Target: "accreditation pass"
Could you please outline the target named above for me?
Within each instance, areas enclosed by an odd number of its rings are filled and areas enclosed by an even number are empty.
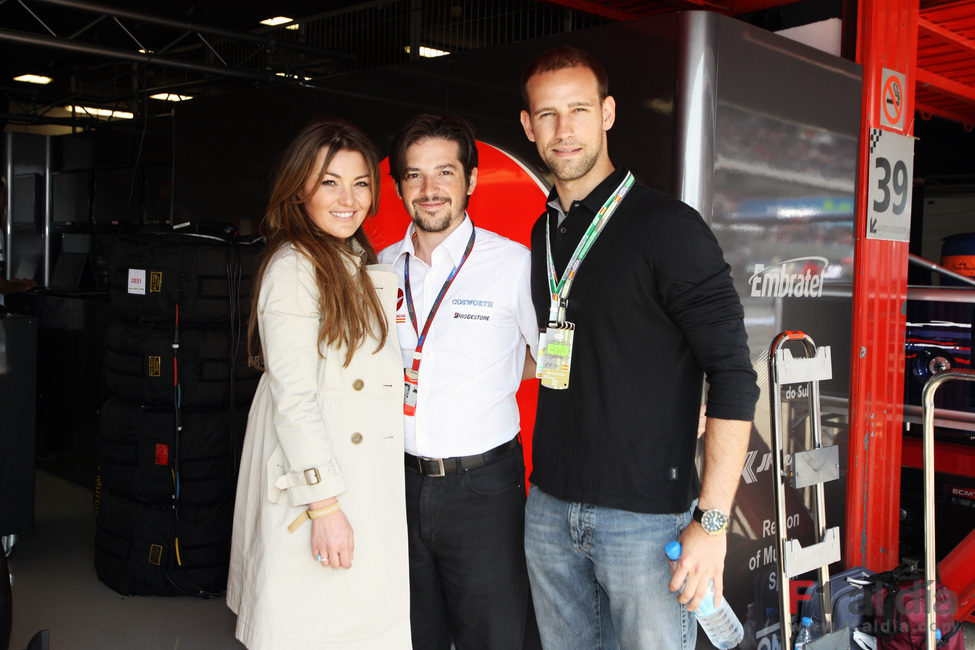
[[[572,351],[575,327],[572,322],[550,322],[544,331],[540,335],[536,377],[540,379],[542,386],[553,389],[563,390],[568,388],[569,382]]]

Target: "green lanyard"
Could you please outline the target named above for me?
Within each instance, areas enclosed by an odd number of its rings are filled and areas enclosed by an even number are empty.
[[[546,248],[548,281],[551,295],[550,322],[564,322],[566,305],[572,283],[582,262],[634,182],[633,173],[627,172],[625,178],[597,213],[572,255],[560,280],[556,280],[556,272],[551,247],[550,218],[546,218]]]

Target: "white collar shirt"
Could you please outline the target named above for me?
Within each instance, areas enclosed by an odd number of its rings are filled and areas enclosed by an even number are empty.
[[[416,415],[405,417],[405,450],[413,455],[441,458],[478,454],[511,440],[520,430],[520,416],[515,396],[523,373],[527,345],[534,359],[539,338],[530,291],[530,254],[527,247],[477,227],[473,249],[443,299],[424,342],[419,370]],[[414,254],[414,227],[411,223],[403,240],[380,252],[380,263],[392,264],[399,281],[396,321],[404,368],[411,368],[418,337],[410,319],[403,291],[406,259],[410,259],[411,292],[418,326],[421,333],[432,306],[452,269],[461,262],[474,225],[468,216],[431,254],[431,266]]]

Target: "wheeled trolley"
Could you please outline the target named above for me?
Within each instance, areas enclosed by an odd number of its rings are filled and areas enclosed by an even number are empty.
[[[925,584],[925,648],[935,648],[936,600],[935,596],[937,579],[936,549],[935,544],[935,491],[934,484],[935,468],[934,445],[934,396],[939,387],[946,382],[954,380],[967,381],[975,381],[975,370],[951,370],[931,375],[922,390],[924,494],[924,536],[925,558],[924,568]]]
[[[777,553],[777,580],[780,600],[781,648],[792,648],[789,579],[818,568],[820,591],[823,635],[806,647],[817,650],[849,650],[849,628],[833,631],[829,565],[841,558],[839,527],[826,528],[824,493],[823,484],[839,478],[839,451],[836,445],[822,446],[819,382],[833,378],[829,346],[816,347],[811,337],[800,331],[785,331],[774,338],[768,355],[771,410],[771,432],[775,474],[775,498]],[[812,448],[787,454],[783,438],[782,388],[795,386],[795,395],[808,399],[813,442]],[[816,541],[804,548],[796,539],[788,539],[785,485],[787,481],[795,489],[813,487],[813,511]],[[806,357],[795,357],[791,349],[785,346],[790,342],[801,342]],[[809,384],[805,392],[800,386]]]

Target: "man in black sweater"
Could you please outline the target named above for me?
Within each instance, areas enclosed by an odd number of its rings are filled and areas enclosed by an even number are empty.
[[[694,648],[697,624],[686,614],[698,606],[711,579],[720,599],[729,515],[744,461],[758,390],[748,351],[741,304],[716,239],[702,218],[687,205],[635,183],[629,171],[615,168],[608,155],[606,134],[615,120],[615,106],[602,65],[584,51],[564,46],[542,53],[523,73],[521,125],[556,178],[547,207],[532,231],[532,292],[541,333],[538,366],[542,380],[534,435],[532,485],[526,512],[526,550],[534,604],[545,648]],[[703,376],[708,378],[704,474],[699,482],[694,462]],[[672,571],[664,552],[664,544],[678,538],[684,551]]]

